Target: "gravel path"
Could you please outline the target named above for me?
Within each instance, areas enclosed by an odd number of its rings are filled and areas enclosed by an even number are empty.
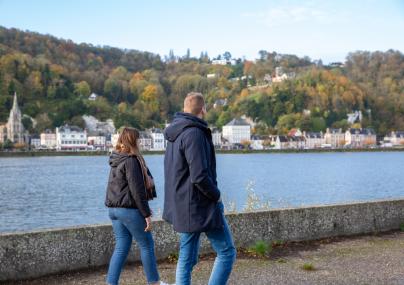
[[[251,284],[274,284],[278,285],[287,284],[305,284],[309,285],[320,284],[345,284],[349,285],[360,284],[369,284],[404,285],[404,232],[395,232],[386,234],[345,238],[337,238],[312,242],[294,243],[275,248],[268,258],[262,259],[249,257],[240,253],[231,277],[229,284],[240,284],[244,285]],[[59,285],[104,284],[106,268],[101,268],[94,270],[52,276],[35,280],[10,283],[3,283],[9,285]],[[138,264],[132,264],[125,267],[120,284],[130,285],[146,284],[143,276],[142,267]],[[193,279],[193,284],[207,284],[214,257],[208,257],[203,258],[194,270]],[[158,264],[163,281],[174,282],[175,264],[166,262]],[[303,264],[313,264],[314,270],[310,271],[302,269]]]

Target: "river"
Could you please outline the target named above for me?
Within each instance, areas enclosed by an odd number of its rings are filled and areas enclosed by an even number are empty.
[[[217,158],[218,174],[218,184],[228,209],[242,211],[257,208],[272,208],[326,204],[394,198],[404,198],[404,152],[369,152],[351,153],[340,153],[219,154]],[[109,222],[104,202],[105,192],[109,169],[107,156],[53,156],[53,157],[0,158],[0,232],[8,232],[89,224],[105,223]],[[163,207],[163,155],[146,155],[145,159],[156,180],[158,197],[150,203],[156,216],[160,215]]]

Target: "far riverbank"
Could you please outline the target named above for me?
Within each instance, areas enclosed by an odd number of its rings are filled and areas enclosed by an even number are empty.
[[[372,149],[367,149],[302,149],[293,149],[275,150],[271,149],[267,150],[216,150],[216,153],[225,154],[239,154],[272,153],[322,153],[345,152],[399,152],[404,151],[404,148],[378,148]],[[0,151],[0,157],[28,157],[51,156],[104,156],[110,153],[107,151],[10,151],[8,152]],[[143,154],[146,155],[159,155],[164,154],[164,151],[144,151]]]

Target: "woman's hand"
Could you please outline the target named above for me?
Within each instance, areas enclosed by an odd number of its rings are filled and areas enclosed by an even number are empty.
[[[145,232],[147,232],[151,231],[152,226],[151,225],[152,219],[151,221],[151,216],[150,216],[146,218],[145,217],[146,225]]]

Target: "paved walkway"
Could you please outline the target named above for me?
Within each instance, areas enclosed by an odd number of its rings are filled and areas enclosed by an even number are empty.
[[[231,277],[229,284],[241,285],[254,284],[305,284],[309,285],[320,284],[345,284],[349,285],[360,284],[369,284],[404,285],[404,232],[395,232],[386,234],[346,238],[339,238],[312,242],[289,244],[284,247],[276,247],[267,259],[253,258],[240,254]],[[7,283],[7,285],[59,285],[104,284],[106,268],[96,270],[71,273],[23,282]],[[144,279],[142,270],[139,264],[127,265],[123,273],[121,284],[129,285],[146,284]],[[194,270],[193,279],[193,284],[207,284],[214,257],[205,257]],[[160,272],[163,280],[174,283],[175,264],[166,262],[159,265]],[[303,264],[311,263],[315,270],[309,271],[302,269]]]

